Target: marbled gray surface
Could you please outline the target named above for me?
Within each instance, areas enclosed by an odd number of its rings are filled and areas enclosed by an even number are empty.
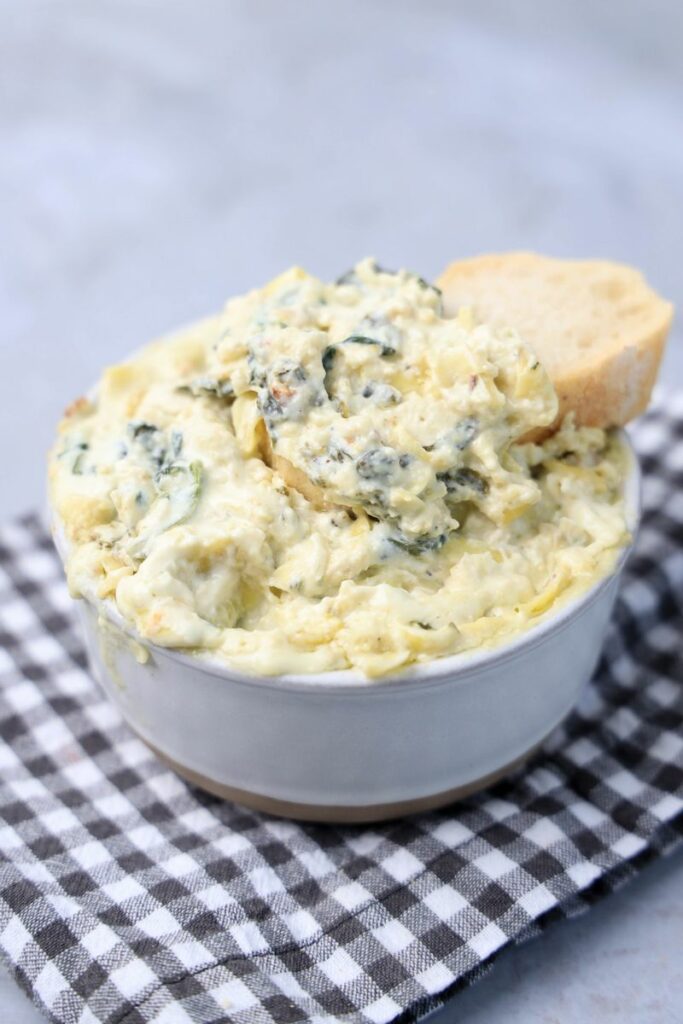
[[[319,275],[334,275],[368,252],[388,266],[409,265],[429,277],[456,255],[526,246],[561,255],[600,255],[637,263],[672,300],[683,301],[681,219],[683,204],[683,64],[680,59],[683,11],[668,0],[558,3],[498,0],[355,0],[323,4],[310,0],[204,0],[200,3],[141,0],[0,1],[0,515],[11,514],[42,502],[44,453],[62,407],[97,377],[101,366],[158,333],[218,307],[224,299],[297,261]],[[586,1020],[638,1024],[683,1021],[683,898],[680,854],[578,921],[558,926],[547,938],[504,956],[489,978],[454,1001],[443,1020],[472,1024],[585,1024]],[[42,1019],[3,976],[0,980],[0,1022],[28,1024]],[[683,357],[678,329],[664,365],[666,380],[683,385]]]

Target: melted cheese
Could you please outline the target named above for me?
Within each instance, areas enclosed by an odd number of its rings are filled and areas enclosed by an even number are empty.
[[[219,656],[240,670],[265,674],[357,668],[370,675],[510,638],[609,571],[628,537],[621,497],[624,457],[613,437],[594,429],[574,429],[570,422],[543,444],[524,443],[524,436],[554,420],[558,404],[551,383],[529,347],[512,331],[494,332],[464,312],[455,320],[441,318],[439,292],[408,272],[386,273],[367,260],[335,284],[326,284],[296,269],[228,304],[224,313],[168,340],[150,345],[127,363],[106,370],[93,401],[77,401],[62,422],[50,469],[53,504],[69,541],[68,578],[73,595],[113,602],[144,640]]]

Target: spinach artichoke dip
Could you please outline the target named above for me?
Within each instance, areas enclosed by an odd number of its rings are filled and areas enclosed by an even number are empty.
[[[626,456],[615,436],[595,428],[575,429],[570,419],[541,444],[528,439],[556,418],[557,401],[551,382],[534,354],[512,330],[494,332],[463,309],[455,320],[442,318],[440,292],[410,272],[387,272],[368,259],[331,285],[295,268],[227,305],[223,313],[167,340],[151,344],[127,362],[107,369],[93,398],[79,400],[67,411],[49,467],[53,505],[69,546],[67,571],[71,592],[99,603],[111,601],[143,641],[217,657],[242,672],[272,674],[356,668],[369,676],[511,638],[611,570],[628,537],[621,494]]]

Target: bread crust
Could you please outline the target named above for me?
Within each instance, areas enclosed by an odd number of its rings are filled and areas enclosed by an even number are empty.
[[[444,305],[447,313],[454,314],[459,306],[468,305],[468,294],[475,296],[475,312],[482,320],[495,319],[495,326],[507,325],[514,328],[534,347],[553,380],[559,399],[558,423],[568,412],[573,412],[578,425],[606,427],[623,425],[641,414],[647,407],[656,378],[673,316],[673,306],[652,290],[638,272],[627,266],[606,261],[560,260],[524,251],[480,256],[450,264],[436,282],[444,294]],[[551,330],[544,337],[536,322],[526,338],[524,321],[533,316],[550,324],[554,299],[562,294],[565,299],[568,284],[577,286],[580,294],[589,294],[592,288],[601,295],[594,300],[598,322],[613,314],[615,329],[610,336],[593,336],[584,350],[561,360],[550,336]],[[642,322],[635,334],[630,324],[620,329],[619,300],[625,292],[631,295],[642,310]],[[525,289],[525,300],[529,307],[515,324],[514,311],[506,318],[506,295],[513,294],[516,281]],[[618,298],[610,299],[610,286]],[[565,307],[561,313],[568,321]],[[580,326],[585,329],[588,316]]]

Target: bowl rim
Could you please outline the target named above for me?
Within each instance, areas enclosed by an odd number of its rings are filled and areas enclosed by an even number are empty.
[[[623,483],[626,521],[631,537],[621,550],[611,570],[578,594],[560,602],[559,607],[542,615],[539,620],[507,641],[488,647],[462,651],[425,662],[412,663],[396,672],[377,677],[369,677],[354,669],[329,670],[324,672],[290,673],[268,676],[243,672],[210,653],[197,652],[187,653],[182,649],[159,645],[142,636],[120,613],[111,599],[101,600],[86,595],[80,599],[112,626],[153,654],[168,658],[187,668],[237,684],[264,687],[279,691],[283,689],[310,692],[349,694],[363,692],[374,694],[384,693],[388,687],[401,689],[445,684],[455,685],[477,670],[484,670],[524,656],[545,641],[548,636],[566,628],[573,618],[596,601],[620,574],[634,546],[640,524],[642,505],[642,477],[639,461],[628,433],[623,427],[615,427],[615,432],[626,452],[628,470]],[[50,523],[55,546],[63,564],[66,560],[67,541],[55,512],[50,505]]]

